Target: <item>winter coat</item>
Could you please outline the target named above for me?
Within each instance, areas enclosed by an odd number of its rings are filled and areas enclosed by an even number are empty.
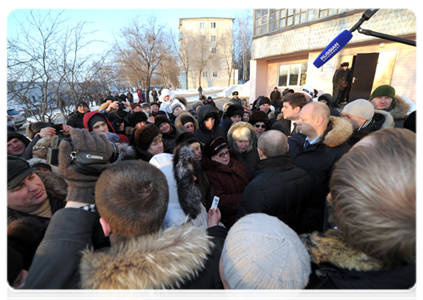
[[[210,105],[204,105],[199,111],[197,118],[199,124],[199,128],[193,134],[199,139],[201,143],[205,144],[212,139],[221,136],[226,140],[227,139],[226,135],[226,131],[219,125],[221,120],[220,115],[218,109]],[[214,126],[212,130],[208,130],[204,125],[205,117],[209,114],[213,114],[216,120]]]
[[[369,134],[376,131],[380,129],[389,128],[395,128],[395,123],[393,118],[388,112],[381,110],[375,110],[375,114],[367,126],[363,128],[360,127],[354,130],[347,142],[351,147],[360,140]]]
[[[237,153],[232,151],[230,153],[230,163],[226,165],[216,162],[205,156],[203,156],[203,166],[206,172],[208,178],[213,187],[215,196],[219,196],[220,200],[218,206],[221,212],[221,221],[229,231],[230,228],[235,222],[239,206],[241,202],[244,191],[249,182],[248,175],[248,170],[246,166],[237,159]]]
[[[252,173],[251,180],[243,194],[242,201],[237,214],[237,219],[252,213],[264,213],[276,217],[286,224],[298,233],[299,223],[312,195],[312,182],[310,177],[303,169],[293,167],[290,155],[286,154],[264,159],[259,161],[251,172]]]
[[[349,247],[339,231],[331,229],[323,234],[318,232],[300,235],[300,238],[308,251],[312,262],[312,271],[306,289],[409,289],[416,284],[416,264],[405,263],[399,268],[392,270],[387,270],[383,268],[383,264],[378,260],[367,255],[359,250]]]
[[[275,108],[278,107],[279,107],[281,98],[282,98],[281,93],[278,91],[272,91],[270,95],[270,99],[272,104]]]
[[[253,127],[250,123],[244,122],[237,122],[231,126],[228,132],[227,136],[228,144],[231,150],[238,152],[238,159],[247,167],[249,171],[253,168],[260,159],[257,148],[257,136],[255,131]],[[233,137],[233,132],[238,129],[243,127],[247,127],[250,131],[250,142],[248,147],[246,151],[241,153]]]
[[[397,95],[396,95],[391,105],[388,109],[384,109],[384,111],[386,111],[390,114],[391,114],[394,120],[395,124],[395,128],[403,128],[403,125],[406,118],[407,117],[410,106],[403,98]]]
[[[188,220],[195,226],[200,226],[207,228],[208,215],[204,207],[201,202],[201,195],[198,189],[192,189],[195,187],[192,183],[192,175],[190,183],[184,185],[184,184],[177,181],[174,175],[174,154],[162,153],[154,156],[149,162],[160,169],[166,177],[168,183],[169,193],[169,201],[167,210],[162,227],[164,228],[174,226],[180,226]],[[177,171],[181,171],[181,176],[189,170],[182,171],[180,167]],[[180,193],[182,197],[178,197]],[[192,216],[189,218],[186,216]]]
[[[175,125],[169,123],[170,125],[170,132],[166,133],[162,133],[163,149],[164,149],[163,152],[173,154],[174,149],[176,145],[176,139],[178,136],[179,135]]]
[[[50,172],[44,171],[39,171],[37,170],[33,172],[39,176],[45,187],[48,197],[52,214],[53,214],[61,208],[65,207],[66,203],[67,188],[68,186],[64,179],[62,175]],[[7,212],[8,223],[19,218],[26,217],[32,217],[37,219],[47,226],[47,225],[51,218],[49,218],[33,215],[26,213],[14,210],[8,207]]]
[[[335,163],[351,148],[346,142],[353,131],[352,126],[347,120],[337,117],[332,117],[327,129],[322,136],[321,140],[311,145],[305,151],[303,148],[306,138],[304,134],[298,133],[288,139],[289,147],[289,154],[292,160],[294,166],[298,167],[304,170],[311,176],[313,183],[313,195],[300,223],[300,232],[304,233],[315,230],[319,231],[323,231],[325,204],[326,197],[329,192],[329,182]]]
[[[198,227],[187,224],[176,227],[170,227],[153,234],[133,238],[123,244],[114,246],[102,252],[84,251],[80,266],[82,288],[91,289],[163,289],[172,288],[195,289],[222,289],[223,285],[219,277],[218,264],[227,230],[220,226],[215,226],[206,230],[204,227]]]
[[[78,111],[74,111],[74,112],[70,114],[69,118],[66,124],[74,128],[79,128],[84,129],[84,121],[83,121],[85,113],[81,113]]]
[[[192,115],[188,112],[182,112],[175,120],[175,125],[179,134],[186,132],[188,131],[186,129],[183,125],[181,121],[182,118],[186,116],[188,116],[192,118],[192,121],[194,125],[194,131],[198,129],[199,127],[197,119]]]

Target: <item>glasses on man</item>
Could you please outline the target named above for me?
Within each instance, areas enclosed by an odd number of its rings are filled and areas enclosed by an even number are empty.
[[[266,125],[264,124],[255,124],[254,126],[257,128],[266,128]]]
[[[227,155],[229,155],[229,151],[227,150],[224,151],[216,155],[220,158],[223,158]]]

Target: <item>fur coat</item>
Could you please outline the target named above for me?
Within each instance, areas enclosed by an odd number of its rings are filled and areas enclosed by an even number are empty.
[[[410,106],[403,98],[397,95],[396,95],[390,107],[390,108],[384,110],[386,111],[390,114],[391,114],[395,122],[395,127],[398,128],[403,128],[403,125],[406,118],[407,117]]]
[[[371,257],[359,250],[350,247],[342,235],[338,230],[330,229],[324,233],[316,232],[309,234],[303,234],[299,236],[309,253],[312,264],[312,272],[307,289],[400,289],[411,288],[416,282],[416,270],[414,264],[406,264],[393,270],[384,268],[383,263],[377,259]]]
[[[204,227],[197,227],[186,224],[179,227],[170,227],[153,234],[132,239],[101,252],[94,252],[90,250],[84,251],[80,266],[82,288],[89,289],[161,289],[182,287],[184,283],[195,278],[205,268],[208,254],[212,252],[213,244]]]
[[[347,120],[337,117],[331,117],[331,122],[329,122],[327,130],[322,134],[321,139],[304,150],[304,145],[306,138],[304,134],[298,133],[288,139],[289,147],[289,154],[294,165],[306,171],[312,179],[313,183],[313,194],[308,206],[305,211],[300,226],[300,233],[311,232],[315,230],[319,231],[323,231],[325,205],[326,197],[329,192],[329,182],[335,163],[341,158],[343,154],[349,151],[350,147],[346,142],[351,135],[353,131],[352,125]]]

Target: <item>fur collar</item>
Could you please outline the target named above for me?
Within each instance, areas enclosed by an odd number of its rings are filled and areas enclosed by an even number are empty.
[[[408,112],[410,108],[410,105],[401,97],[397,95],[396,95],[392,105],[390,106],[392,107],[386,110],[387,111],[392,115],[394,119],[402,119],[406,117]]]
[[[383,265],[380,261],[368,256],[362,252],[347,246],[347,244],[341,233],[338,230],[330,229],[324,233],[316,232],[305,234],[299,236],[306,248],[310,256],[311,261],[317,264],[328,262],[337,267],[350,270],[363,271],[377,271],[383,269]]]
[[[335,117],[331,116],[332,125],[332,129],[328,128],[329,129],[325,135],[322,143],[328,146],[329,147],[336,147],[347,141],[353,132],[353,128],[351,124],[346,120],[342,118],[338,117]]]
[[[246,152],[250,152],[252,149],[257,147],[257,135],[255,131],[253,126],[250,123],[246,122],[237,122],[232,124],[228,131],[227,136],[228,140],[228,144],[230,148],[238,152],[240,152],[232,135],[234,131],[240,128],[247,127],[250,131],[250,143],[246,151]]]
[[[184,145],[177,148],[174,155],[173,162],[173,171],[177,186],[177,190],[179,202],[184,213],[192,219],[196,219],[197,215],[201,214],[202,194],[200,189],[196,184],[194,186],[193,177],[199,178],[198,170],[201,168],[194,159],[193,151],[191,149],[188,145]]]
[[[383,115],[385,118],[381,128],[379,129],[390,128],[394,128],[395,124],[393,116],[389,113],[383,110],[379,110],[375,109],[374,112]]]
[[[204,267],[209,253],[214,245],[208,236],[205,228],[186,224],[178,227],[170,227],[150,235],[134,238],[101,252],[94,252],[90,250],[84,250],[80,266],[82,288],[89,289],[160,289],[180,287],[184,282],[196,277]]]

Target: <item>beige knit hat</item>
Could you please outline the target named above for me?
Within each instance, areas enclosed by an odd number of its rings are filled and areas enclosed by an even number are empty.
[[[345,106],[342,112],[353,116],[362,118],[368,120],[370,120],[374,115],[374,108],[372,104],[368,100],[362,99],[358,99],[351,102],[346,105]]]
[[[266,214],[258,213],[247,215],[236,222],[231,228],[226,238],[222,252],[222,265],[225,278],[231,289],[301,289],[305,287],[308,281],[311,270],[310,258],[308,252],[296,233],[288,226],[277,218]]]

